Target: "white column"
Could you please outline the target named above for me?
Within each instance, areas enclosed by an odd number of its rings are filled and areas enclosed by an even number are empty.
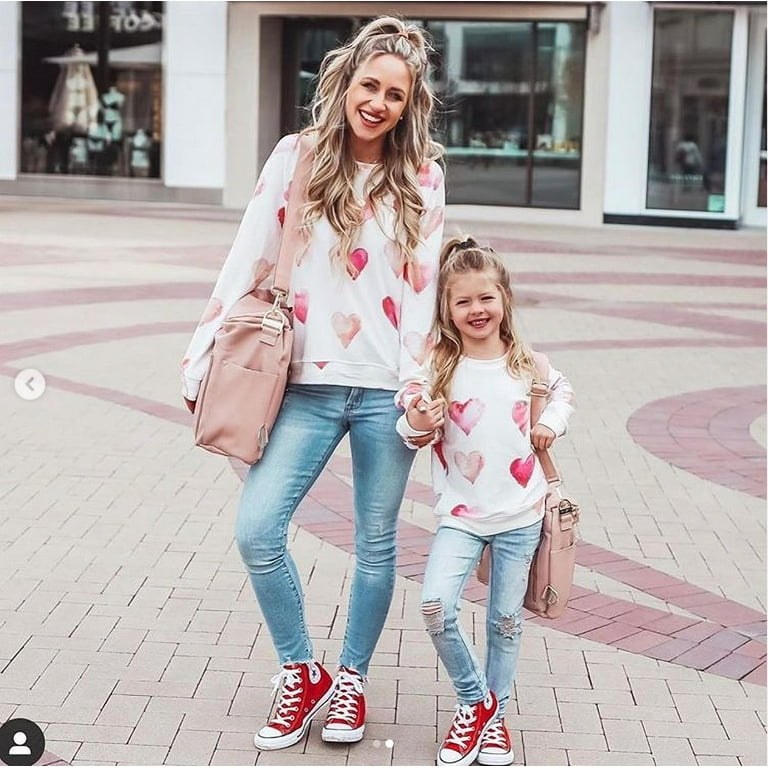
[[[164,92],[163,181],[169,187],[204,188],[224,188],[226,148],[225,124],[226,94],[227,2],[193,2],[178,0],[165,3],[164,50]]]
[[[653,45],[652,36],[652,5],[642,2],[612,2],[607,5],[610,42],[608,70],[609,82],[608,89],[605,193],[604,212],[614,214],[640,214],[644,208],[645,196]]]
[[[0,103],[3,107],[0,111],[0,179],[15,179],[17,175],[19,153],[18,138],[19,110],[19,95],[18,91],[19,75],[18,68],[21,58],[19,49],[20,33],[20,2],[0,2]]]

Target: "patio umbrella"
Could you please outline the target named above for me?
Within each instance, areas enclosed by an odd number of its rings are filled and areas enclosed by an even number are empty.
[[[49,112],[56,130],[66,128],[85,133],[91,123],[95,119],[99,109],[99,97],[91,69],[85,54],[79,45],[75,45],[64,57],[59,57],[60,72],[54,87],[49,104]]]

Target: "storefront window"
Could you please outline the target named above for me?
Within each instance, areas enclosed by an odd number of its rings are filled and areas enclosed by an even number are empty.
[[[582,116],[585,42],[583,22],[486,22],[430,21],[424,23],[432,35],[441,60],[434,88],[444,108],[440,123],[440,140],[446,145],[448,159],[448,202],[569,208],[579,208]]]
[[[579,202],[585,34],[583,25],[564,23],[541,23],[536,24],[536,62],[537,72],[533,116],[536,145],[533,152],[532,186],[530,203],[536,206],[578,208]]]
[[[647,191],[647,208],[722,213],[725,208],[725,178],[733,12],[723,11],[656,10],[654,20],[654,47]]]
[[[36,173],[156,178],[160,177],[160,153],[162,142],[162,92],[161,55],[163,16],[163,2],[22,2],[22,57],[21,172]]]

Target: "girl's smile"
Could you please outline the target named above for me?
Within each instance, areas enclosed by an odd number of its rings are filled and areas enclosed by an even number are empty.
[[[471,271],[455,275],[448,284],[450,317],[460,335],[465,354],[473,357],[486,358],[494,358],[504,355],[505,346],[500,337],[500,328],[504,315],[502,292],[489,271]]]

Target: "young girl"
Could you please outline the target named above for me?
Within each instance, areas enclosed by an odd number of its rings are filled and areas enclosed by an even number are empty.
[[[270,719],[255,735],[255,746],[261,750],[280,749],[298,743],[323,705],[331,702],[321,738],[333,742],[358,742],[365,729],[364,687],[369,663],[389,609],[395,581],[396,524],[413,456],[394,431],[400,411],[392,396],[403,388],[403,406],[426,385],[425,356],[436,296],[436,277],[442,232],[444,192],[440,147],[429,138],[433,99],[428,80],[428,45],[420,28],[386,16],[366,24],[349,43],[329,52],[321,65],[308,136],[314,149],[302,221],[307,245],[296,256],[290,283],[295,335],[288,388],[262,461],[252,466],[244,484],[236,527],[237,544],[282,667],[274,680],[278,693]],[[355,562],[346,629],[335,679],[314,656],[305,617],[303,591],[297,568],[286,548],[289,522],[341,439],[350,433],[355,515]],[[299,143],[295,135],[282,138],[265,165],[233,245],[183,363],[184,397],[192,411],[216,334],[234,303],[270,276],[279,245],[288,192],[298,159]]]
[[[473,239],[454,238],[445,244],[440,257],[436,327],[437,340],[432,357],[432,402],[425,406],[422,398],[415,398],[397,424],[401,435],[417,446],[433,439],[432,475],[439,523],[423,582],[422,611],[428,632],[455,687],[459,706],[438,754],[438,765],[468,765],[476,759],[483,765],[507,765],[513,762],[513,747],[503,719],[516,670],[522,627],[522,609],[531,560],[539,542],[547,484],[532,448],[547,448],[565,431],[573,409],[573,393],[567,378],[546,364],[551,397],[538,423],[531,429],[529,388],[536,371],[536,354],[520,339],[514,324],[510,277],[501,259],[489,248],[481,248]],[[487,606],[487,649],[484,669],[478,662],[458,620],[460,596],[486,544],[491,547],[492,574]],[[440,412],[447,403],[445,419]]]

